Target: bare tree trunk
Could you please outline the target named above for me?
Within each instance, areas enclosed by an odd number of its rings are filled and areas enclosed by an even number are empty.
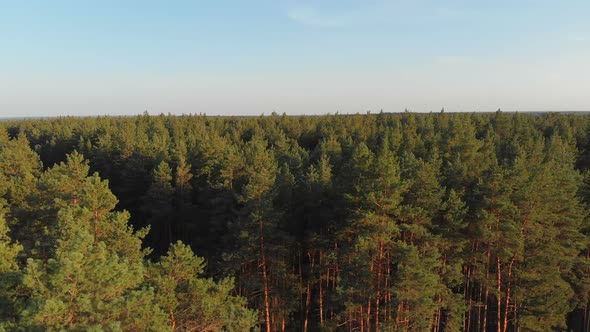
[[[306,306],[305,312],[304,327],[304,332],[307,332],[308,330],[308,324],[309,312],[311,296],[311,282],[309,279],[307,283],[307,287]]]
[[[465,287],[464,294],[464,298],[468,300],[468,309],[466,313],[466,317],[465,321],[466,331],[470,331],[471,320],[472,300],[470,292],[471,283],[470,285],[471,271],[471,266],[467,266],[467,273]]]
[[[369,296],[368,299],[367,312],[367,316],[366,321],[367,331],[371,332],[371,296]]]
[[[175,313],[171,310],[169,311],[171,324],[172,331],[174,331],[176,327],[176,322],[174,314]]]
[[[381,296],[381,282],[382,264],[383,248],[383,244],[380,240],[379,249],[379,253],[377,267],[377,290],[376,294],[375,315],[375,331],[379,331],[380,300]]]
[[[339,267],[337,259],[334,264],[334,268],[332,280],[332,291],[336,290],[337,288],[337,279],[339,271]],[[330,318],[334,320],[335,315],[334,314],[334,310],[333,305],[330,309]],[[337,258],[338,252],[338,244],[334,242],[334,252]],[[328,280],[326,286],[327,287],[328,287],[329,279]]]
[[[306,295],[305,311],[304,328],[304,332],[307,332],[308,328],[309,313],[311,300],[311,276],[310,276],[307,282]],[[314,260],[315,256],[312,251],[308,252],[308,256],[310,264],[310,269],[313,274],[314,264]]]
[[[504,321],[503,332],[507,332],[508,321],[509,309],[511,293],[511,277],[512,273],[513,265],[516,259],[516,253],[512,258],[510,262],[507,277],[507,282],[506,295],[504,313]]]
[[[385,286],[386,294],[385,299],[386,305],[385,303],[386,311],[386,320],[388,323],[391,319],[392,313],[393,311],[391,305],[391,293],[390,289],[391,269],[391,256],[389,252],[388,252],[386,256],[387,256],[386,262],[387,266],[386,273]]]
[[[501,284],[502,280],[501,269],[501,262],[499,257],[496,258],[497,266],[497,332],[503,332],[502,329],[502,321],[501,317],[502,311],[501,304],[502,306],[502,299]]]
[[[487,323],[488,309],[489,295],[489,291],[488,287],[485,287],[485,292],[484,311],[484,315],[483,326],[482,331],[487,331]],[[490,273],[489,269],[491,258],[491,252],[489,242],[488,245],[487,251],[486,272],[486,280],[489,280],[489,273]]]
[[[359,313],[360,331],[363,332],[364,332],[364,319],[363,306],[361,305],[359,309]],[[369,330],[368,332],[370,332]]]
[[[436,332],[440,331],[440,327],[442,318],[442,296],[439,294],[438,306],[436,314],[435,327],[435,332]]]
[[[264,301],[265,319],[266,331],[271,332],[271,326],[270,303],[270,298],[269,300],[270,292],[267,271],[266,257],[264,247],[264,241],[261,235],[261,242],[260,246],[261,256],[261,262],[260,266],[262,271],[264,292]],[[261,231],[262,229],[262,222],[261,224]]]
[[[484,308],[483,322],[481,331],[487,331],[487,321],[488,311],[489,293],[489,289],[486,287],[485,293]]]
[[[483,290],[483,286],[481,285],[479,285],[478,290],[477,301],[478,305],[477,312],[477,321],[476,325],[477,329],[478,332],[481,331],[481,316],[483,304],[483,296],[482,298]]]

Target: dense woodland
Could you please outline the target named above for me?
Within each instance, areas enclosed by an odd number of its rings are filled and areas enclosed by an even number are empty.
[[[210,117],[205,115],[72,118],[0,122],[0,321],[5,330],[182,331],[429,331],[590,331],[590,256],[588,203],[590,199],[590,116],[570,114],[511,114],[499,112],[486,114],[415,113],[311,116]]]

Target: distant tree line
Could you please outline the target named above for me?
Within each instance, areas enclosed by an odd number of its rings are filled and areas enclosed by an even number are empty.
[[[372,114],[311,116],[209,117],[204,115],[67,118],[0,122],[0,330],[85,330],[268,331],[590,331],[590,218],[590,115],[549,113],[533,114],[493,113]]]

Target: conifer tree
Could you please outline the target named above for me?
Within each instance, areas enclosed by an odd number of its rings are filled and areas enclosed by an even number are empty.
[[[171,246],[167,254],[149,268],[148,277],[148,283],[155,288],[157,303],[168,315],[168,323],[171,329],[177,331],[247,331],[259,321],[256,312],[246,309],[245,299],[230,295],[234,285],[233,279],[227,278],[216,282],[210,279],[200,277],[204,273],[205,264],[204,259],[195,256],[190,248],[179,241]]]
[[[272,331],[274,327],[271,298],[274,294],[270,274],[271,260],[269,256],[270,237],[277,224],[277,217],[274,213],[272,206],[272,200],[274,195],[273,188],[277,172],[277,166],[273,154],[266,149],[266,142],[256,138],[246,144],[243,152],[246,180],[242,188],[239,200],[243,206],[238,224],[230,226],[236,234],[240,249],[235,257],[227,257],[243,267],[238,276],[238,287],[244,288],[245,294],[254,293],[260,294],[254,298],[249,297],[260,311],[264,325],[264,329],[268,332]]]
[[[149,238],[148,244],[158,252],[165,252],[168,243],[171,243],[174,236],[173,211],[174,188],[172,183],[173,179],[172,170],[167,162],[163,161],[152,171],[152,181],[149,189],[142,199],[142,205],[141,209],[146,219],[147,225],[151,225],[151,234]],[[161,241],[157,240],[162,237],[166,239],[165,246],[160,245]]]
[[[394,330],[469,331],[507,331],[590,330],[589,187],[590,116],[578,114],[447,113],[415,114],[382,114],[372,115],[209,117],[203,115],[76,118],[63,118],[0,122],[0,205],[4,206],[5,227],[0,220],[0,318],[5,329],[78,330],[218,329],[247,330],[252,313],[241,305],[258,310],[258,326],[270,331]],[[144,232],[132,229],[150,225],[152,230],[146,243],[156,249],[146,264],[147,249],[141,249]],[[179,238],[191,246],[169,245]],[[85,152],[88,161],[75,151]]]
[[[191,234],[191,229],[190,225],[195,222],[195,208],[192,202],[192,194],[193,190],[191,182],[193,175],[191,172],[191,165],[187,163],[185,158],[181,154],[176,168],[174,176],[175,197],[174,202],[175,231],[176,237],[188,238]]]
[[[532,191],[534,208],[528,211],[525,228],[526,238],[522,270],[519,274],[519,286],[516,291],[519,302],[519,326],[532,331],[540,331],[548,327],[559,328],[565,327],[565,315],[575,306],[573,289],[578,281],[573,276],[572,271],[578,259],[578,255],[587,247],[587,240],[581,232],[586,214],[577,196],[577,190],[582,176],[573,168],[575,160],[572,148],[558,136],[553,136],[546,144],[546,159],[535,178]]]
[[[3,207],[0,206],[0,316],[3,320],[0,323],[0,329],[9,327],[17,321],[19,308],[17,288],[20,281],[21,273],[20,269],[17,263],[17,258],[23,247],[18,243],[13,242],[9,236],[9,230],[4,216]]]
[[[5,193],[4,194],[9,206],[16,210],[26,210],[28,207],[27,197],[35,190],[36,180],[41,171],[42,165],[39,157],[36,152],[31,149],[29,145],[29,141],[24,133],[20,133],[18,137],[0,145],[0,173],[4,178]]]
[[[73,329],[146,330],[165,330],[165,316],[155,303],[153,291],[142,286],[144,271],[143,260],[146,252],[141,249],[141,240],[148,230],[136,232],[127,224],[128,213],[110,212],[116,202],[105,183],[95,175],[85,179],[78,204],[63,207],[59,210],[55,232],[56,240],[50,257],[46,259],[28,259],[24,275],[23,284],[30,292],[30,299],[21,322],[25,326],[50,330]]]

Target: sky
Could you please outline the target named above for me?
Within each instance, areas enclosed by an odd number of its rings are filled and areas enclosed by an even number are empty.
[[[426,0],[317,0],[313,1],[265,0],[232,1],[118,0],[84,1],[44,0],[10,1],[0,0],[0,117],[26,117],[72,115],[122,115],[171,113],[175,114],[204,113],[210,115],[311,114],[417,111],[496,111],[590,111],[590,0],[498,0],[494,1]]]

